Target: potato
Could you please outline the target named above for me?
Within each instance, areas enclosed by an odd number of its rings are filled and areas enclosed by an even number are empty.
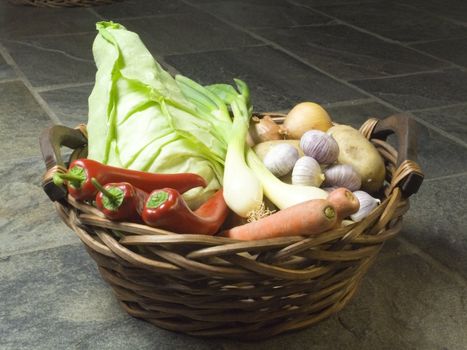
[[[275,146],[283,143],[290,144],[295,147],[298,151],[299,153],[299,157],[302,157],[304,155],[303,152],[300,147],[300,141],[298,140],[270,140],[272,141],[268,141],[262,142],[254,146],[253,149],[258,156],[261,160],[264,160],[264,158],[270,149]]]
[[[328,133],[333,136],[339,146],[339,150],[338,163],[351,165],[360,176],[362,181],[362,189],[369,192],[374,192],[379,190],[383,184],[385,177],[385,167],[383,159],[377,150],[358,130],[346,125],[337,125],[329,129]]]

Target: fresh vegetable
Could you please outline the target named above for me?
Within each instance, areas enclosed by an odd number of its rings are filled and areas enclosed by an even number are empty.
[[[144,222],[149,225],[179,233],[192,234],[201,234],[212,235],[217,232],[226,218],[228,213],[228,208],[224,200],[222,189],[218,191],[200,207],[194,213],[188,206],[181,195],[176,190],[169,188],[152,191],[146,201],[141,215]]]
[[[110,22],[97,23],[98,34],[93,45],[93,53],[97,68],[95,85],[89,98],[88,139],[88,158],[113,166],[154,173],[195,173],[206,179],[207,187],[190,190],[183,195],[192,208],[197,207],[221,187],[223,175],[223,166],[227,148],[226,136],[230,131],[231,121],[225,104],[215,105],[214,109],[200,107],[204,102],[204,96],[190,94],[167,72],[158,63],[144,45],[137,34],[127,30],[119,24]],[[199,99],[199,104],[195,105],[192,99]]]
[[[346,164],[336,164],[325,169],[325,185],[331,187],[344,187],[351,191],[357,191],[361,186],[361,181],[360,177],[350,165]]]
[[[339,146],[338,163],[351,165],[356,172],[360,175],[363,190],[371,192],[376,192],[381,188],[385,178],[385,167],[383,159],[372,143],[365,138],[359,131],[349,126],[343,125],[337,125],[329,129],[328,132],[335,139]]]
[[[318,130],[309,130],[303,134],[300,140],[300,146],[303,150],[304,154],[315,159],[320,163],[326,164],[330,164],[336,161],[338,157],[339,153],[339,147],[335,140],[329,135],[322,131]]]
[[[267,153],[274,147],[278,145],[285,144],[291,145],[296,148],[298,152],[300,157],[304,155],[303,151],[300,147],[299,140],[274,140],[270,141],[267,141],[256,144],[253,148],[254,151],[261,160],[264,161],[264,159]]]
[[[296,162],[299,158],[299,154],[296,148],[289,144],[283,143],[272,147],[266,155],[263,161],[265,165],[275,176],[279,177],[283,176],[287,174],[293,169]]]
[[[60,184],[66,181],[69,194],[78,200],[93,200],[98,190],[91,181],[94,177],[99,183],[104,184],[118,182],[128,182],[140,189],[149,193],[153,190],[170,186],[180,192],[183,193],[195,187],[206,186],[205,180],[200,176],[196,174],[185,173],[173,174],[159,174],[143,172],[105,165],[96,161],[89,159],[78,159],[70,163],[68,172],[64,174],[56,174],[54,178],[55,184]]]
[[[360,204],[359,210],[355,213],[349,216],[353,221],[358,222],[362,220],[370,214],[381,202],[379,199],[373,197],[367,193],[363,191],[356,191],[352,193],[358,200]]]
[[[149,194],[135,187],[131,184],[127,182],[113,183],[109,183],[103,186],[93,177],[91,181],[99,191],[96,196],[96,206],[108,219],[118,221],[139,221],[139,216],[142,211],[144,203]]]
[[[359,203],[358,199],[354,196],[352,192],[345,188],[340,187],[334,190],[329,193],[327,199],[334,207],[337,213],[338,220],[342,220],[355,213],[359,210]]]
[[[252,222],[226,230],[221,234],[227,237],[240,240],[254,240],[289,236],[317,234],[328,230],[335,225],[337,218],[337,214],[333,206],[329,201],[322,199],[317,199],[304,202],[290,207],[265,217],[257,221]]]
[[[273,140],[279,140],[283,139],[282,131],[281,126],[275,123],[271,117],[266,115],[260,118],[253,116],[250,124],[249,131],[249,136],[252,142],[251,142],[250,146],[263,142]]]
[[[331,119],[327,112],[318,104],[310,102],[304,102],[296,105],[287,115],[284,121],[283,126],[287,134],[287,137],[291,139],[300,139],[305,132],[312,129],[316,130],[327,131],[332,125]]]
[[[253,150],[249,149],[247,153],[247,160],[248,164],[262,184],[264,193],[273,204],[280,209],[284,209],[300,203],[314,199],[325,199],[327,196],[327,192],[317,187],[293,185],[287,184],[281,181],[270,172],[258,157]]]
[[[259,181],[247,164],[245,158],[245,151],[249,148],[246,143],[246,136],[248,131],[251,114],[251,108],[249,105],[249,89],[243,81],[236,79],[235,80],[239,93],[231,85],[220,84],[210,87],[210,91],[217,97],[230,105],[234,118],[229,134],[228,146],[225,161],[223,183],[224,198],[229,208],[242,217],[247,217],[260,208],[263,201],[263,190]]]
[[[304,156],[298,159],[293,168],[292,172],[292,176],[291,180],[293,185],[297,185],[312,186],[319,187],[322,183],[325,178],[323,174],[320,165],[313,157]]]

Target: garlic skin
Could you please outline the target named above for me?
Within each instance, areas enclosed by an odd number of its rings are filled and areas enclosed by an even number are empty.
[[[367,193],[363,191],[356,191],[352,193],[356,196],[360,203],[360,207],[358,211],[350,216],[353,221],[358,222],[365,218],[371,213],[373,209],[377,207],[381,202],[379,199],[373,197]]]
[[[351,191],[356,191],[360,189],[361,185],[361,178],[353,168],[349,165],[345,165],[337,164],[339,165],[334,165],[326,169],[324,173],[325,175],[325,182],[326,186],[331,187],[344,187]]]
[[[287,175],[293,168],[296,162],[299,158],[299,153],[297,149],[293,146],[289,144],[280,144],[270,149],[265,156],[263,161],[265,166],[277,177],[281,177]]]
[[[292,185],[299,185],[312,186],[319,187],[325,179],[324,175],[318,162],[314,158],[306,156],[303,156],[297,160],[293,168],[292,173]]]
[[[300,146],[303,150],[304,154],[315,159],[320,163],[329,164],[333,163],[337,160],[339,153],[339,147],[337,143],[332,136],[322,131],[318,130],[309,130],[303,134],[300,140]]]

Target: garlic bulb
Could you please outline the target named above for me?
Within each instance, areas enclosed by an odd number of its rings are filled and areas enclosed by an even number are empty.
[[[338,164],[330,167],[325,170],[325,182],[326,186],[335,187],[344,187],[351,191],[355,191],[361,188],[361,179],[354,169],[349,165],[344,165]]]
[[[298,150],[293,146],[289,144],[280,144],[270,149],[266,155],[263,160],[264,164],[276,177],[280,177],[285,175],[289,173],[293,168],[295,164],[299,157]]]
[[[322,172],[319,164],[313,157],[303,156],[297,160],[293,168],[292,173],[292,185],[299,185],[312,186],[319,187],[324,180],[324,176]]]
[[[300,145],[305,155],[313,158],[320,163],[330,164],[336,161],[338,157],[339,151],[339,147],[337,143],[332,136],[322,131],[318,130],[309,130],[303,134],[300,140]]]
[[[350,216],[350,217],[353,221],[358,222],[362,220],[369,215],[374,208],[382,202],[380,200],[373,197],[367,193],[363,191],[356,191],[352,193],[356,196],[360,203],[360,207],[358,211]]]

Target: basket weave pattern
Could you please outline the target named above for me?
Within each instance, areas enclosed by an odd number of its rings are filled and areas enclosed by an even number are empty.
[[[198,336],[220,336],[247,339],[258,339],[309,326],[322,320],[342,309],[354,295],[362,278],[372,264],[385,241],[397,235],[401,228],[403,215],[410,206],[397,184],[411,172],[421,172],[416,163],[407,160],[397,167],[397,151],[385,141],[371,140],[386,161],[388,182],[382,203],[363,221],[310,237],[287,237],[256,241],[238,241],[222,237],[176,234],[139,224],[111,222],[93,207],[76,201],[68,196],[65,202],[55,202],[56,209],[65,223],[77,234],[96,263],[103,278],[112,288],[122,307],[132,316],[143,319],[159,327]],[[370,119],[359,130],[368,138],[371,134],[376,120]],[[44,177],[49,178],[55,171],[67,171],[62,167],[52,167]],[[76,149],[72,158],[82,156],[85,149]]]

